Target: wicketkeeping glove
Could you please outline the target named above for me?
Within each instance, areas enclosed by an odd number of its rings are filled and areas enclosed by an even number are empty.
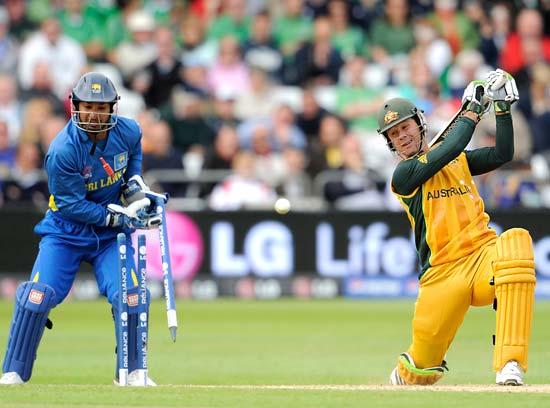
[[[143,198],[125,207],[115,204],[109,204],[107,207],[106,226],[111,227],[123,227],[135,229],[147,229],[156,228],[162,223],[162,216],[156,212],[156,205],[152,205],[150,198]]]
[[[491,100],[485,96],[486,81],[480,80],[475,80],[470,82],[464,91],[462,98],[462,105],[467,111],[471,111],[477,113],[479,117],[486,113],[490,108],[491,104]]]
[[[121,188],[121,192],[125,202],[130,204],[136,201],[145,197],[144,192],[151,190],[146,184],[143,179],[140,175],[133,175]]]

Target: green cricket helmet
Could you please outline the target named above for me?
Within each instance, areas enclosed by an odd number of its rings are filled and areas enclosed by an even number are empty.
[[[386,138],[389,148],[393,151],[395,150],[387,134],[387,131],[394,126],[410,118],[413,118],[419,126],[421,132],[421,136],[424,137],[426,133],[427,127],[423,112],[415,106],[411,101],[403,98],[394,98],[385,102],[381,109],[379,111],[377,117],[378,127],[377,132]]]

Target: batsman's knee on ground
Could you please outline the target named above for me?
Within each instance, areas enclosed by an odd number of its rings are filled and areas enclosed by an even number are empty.
[[[524,370],[527,371],[527,359],[534,300],[534,290],[536,282],[534,263],[534,255],[531,237],[526,230],[519,228],[513,228],[501,234],[496,243],[496,255],[493,265],[494,280],[496,301],[496,328],[493,369],[498,372],[509,361],[516,360]]]

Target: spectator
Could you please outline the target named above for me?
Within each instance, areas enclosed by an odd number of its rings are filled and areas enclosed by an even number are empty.
[[[58,21],[53,18],[48,18],[41,24],[41,30],[32,36],[22,45],[20,55],[18,71],[19,80],[21,85],[24,90],[31,89],[33,82],[33,75],[36,64],[45,62],[50,68],[53,80],[53,90],[56,96],[61,100],[65,100],[71,89],[77,81],[86,63],[86,56],[82,48],[79,43],[61,33],[61,29]]]
[[[512,30],[512,19],[510,7],[507,3],[496,3],[491,9],[489,13],[490,15],[492,34],[492,39],[500,55],[509,35]]]
[[[250,38],[245,42],[243,47],[244,59],[249,66],[260,68],[268,73],[274,79],[279,77],[282,64],[282,57],[276,46],[275,40],[272,35],[272,30],[271,17],[267,11],[262,11],[255,16],[252,24],[252,28]]]
[[[203,169],[210,170],[225,170],[229,172],[232,167],[232,162],[238,153],[239,151],[239,141],[236,129],[230,126],[222,126],[219,130],[213,144],[205,148],[202,165]],[[200,195],[203,197],[209,195],[212,191],[216,183],[205,183],[202,187]]]
[[[414,39],[416,44],[411,52],[420,55],[427,65],[432,76],[439,80],[442,77],[453,60],[453,56],[452,51],[447,41],[441,38],[430,20],[423,18],[415,21],[413,28]]]
[[[283,15],[275,20],[274,29],[274,37],[279,50],[285,58],[293,56],[302,44],[310,39],[312,34],[312,25],[311,21],[303,16],[303,0],[284,0],[284,8]]]
[[[239,150],[239,140],[237,132],[235,128],[230,126],[222,126],[218,131],[213,144],[207,147],[205,151],[203,163],[203,168],[214,170],[230,170],[232,162]]]
[[[180,91],[174,93],[172,97],[172,103],[162,114],[163,119],[167,121],[172,131],[174,146],[180,149],[183,154],[196,146],[208,146],[212,143],[215,134],[213,130],[206,121],[203,114],[203,101],[194,94]]]
[[[383,94],[381,90],[366,86],[365,79],[366,61],[361,57],[357,56],[348,60],[342,71],[341,83],[336,89],[336,112],[344,118],[349,121],[351,128],[358,130],[375,132],[377,128],[376,114],[383,103]]]
[[[236,115],[239,119],[246,120],[255,117],[267,117],[276,107],[277,102],[273,97],[274,91],[273,86],[267,74],[263,69],[256,67],[251,67],[250,72],[250,89],[246,92],[241,93],[236,96],[236,104],[235,109]]]
[[[40,138],[39,129],[42,124],[53,114],[53,106],[45,99],[38,98],[36,99],[31,99],[25,106],[22,123],[23,123],[19,138],[21,142],[27,142],[37,144]]]
[[[10,33],[20,42],[26,41],[29,36],[36,30],[37,26],[34,22],[29,19],[27,11],[27,0],[5,0],[5,6],[9,16]]]
[[[523,42],[522,46],[523,50],[524,66],[519,70],[515,76],[518,88],[521,95],[529,95],[529,88],[533,81],[533,74],[536,66],[542,66],[550,64],[550,60],[545,59],[542,47],[543,45],[539,39],[533,38],[526,38]]]
[[[240,44],[242,44],[248,39],[250,31],[250,19],[246,14],[246,0],[223,0],[222,14],[211,22],[208,32],[208,38],[218,41],[227,36],[231,36],[237,39]]]
[[[455,59],[455,63],[449,69],[447,77],[447,85],[452,95],[457,98],[460,98],[465,88],[470,81],[484,77],[492,68],[484,63],[483,57],[479,51],[472,49],[465,49],[458,54]]]
[[[302,111],[297,116],[296,124],[303,131],[309,141],[317,137],[319,133],[321,119],[328,114],[327,110],[320,106],[316,97],[315,92],[313,87],[306,87],[302,93]]]
[[[344,59],[348,59],[355,55],[359,55],[365,45],[365,39],[360,29],[356,27],[350,26],[349,19],[349,14],[348,3],[343,0],[330,0],[328,3],[328,15],[333,28],[332,43],[335,49],[341,54]]]
[[[92,6],[88,1],[88,6],[99,18],[102,23],[99,27],[101,31],[101,40],[107,54],[106,58],[108,62],[114,63],[116,57],[115,52],[117,48],[122,42],[131,40],[132,36],[130,25],[131,18],[136,12],[142,9],[142,0],[124,0],[116,2],[114,7],[110,8],[108,2],[97,2]]]
[[[517,72],[525,66],[525,45],[534,42],[539,44],[538,50],[543,56],[544,60],[550,61],[550,38],[544,34],[544,23],[541,15],[536,9],[523,9],[518,14],[516,20],[516,31],[509,35],[501,51],[500,63],[503,69],[513,74]]]
[[[142,165],[144,174],[149,170],[160,169],[170,169],[183,170],[182,153],[172,145],[172,137],[170,128],[167,123],[163,121],[159,121],[148,127],[147,133],[143,133],[143,158]],[[168,192],[171,197],[180,197],[185,196],[186,184],[178,182],[167,182],[159,181],[160,191]]]
[[[30,87],[22,92],[20,98],[25,104],[34,99],[43,99],[49,102],[55,113],[61,115],[65,113],[65,107],[63,103],[54,92],[54,81],[48,63],[44,61],[39,61],[34,66]]]
[[[17,41],[10,32],[9,19],[8,13],[5,7],[0,6],[0,72],[14,75],[16,72],[16,67],[19,49]]]
[[[185,64],[183,67],[183,79],[182,90],[187,92],[192,93],[202,98],[208,98],[210,91],[208,83],[208,70],[206,66],[200,65]]]
[[[343,64],[342,58],[339,52],[333,47],[331,38],[332,32],[330,20],[325,17],[320,17],[315,20],[314,27],[314,33],[312,41],[304,43],[294,56],[293,60],[285,63],[283,78],[287,84],[304,86],[308,84],[317,85],[332,85],[337,82],[339,71]]]
[[[234,159],[232,163],[233,174],[219,184],[215,186],[209,199],[209,204],[212,209],[219,211],[228,211],[237,210],[245,208],[258,208],[272,206],[276,198],[276,192],[266,184],[255,177],[255,158],[253,154],[249,152],[240,152]]]
[[[102,24],[100,19],[96,18],[95,14],[85,11],[86,3],[82,0],[64,0],[62,9],[57,13],[57,17],[60,22],[63,33],[74,40],[81,44],[89,60],[94,61],[102,61],[105,57],[105,49],[100,37],[102,30],[98,29]]]
[[[343,163],[342,150],[341,152],[342,141],[345,136],[347,131],[346,126],[342,120],[336,116],[332,115],[326,115],[321,122],[320,131],[318,140],[313,141],[309,149],[309,162],[307,170],[311,177],[314,177],[324,170],[339,169]]]
[[[207,79],[209,88],[212,95],[216,95],[220,92],[227,92],[235,94],[242,92],[246,92],[249,88],[250,84],[250,79],[248,67],[243,62],[239,45],[236,39],[232,37],[225,37],[220,40],[217,62],[209,70]]]
[[[369,33],[371,38],[371,50],[366,50],[368,55],[370,54],[375,62],[385,65],[391,65],[391,58],[396,55],[408,53],[414,47],[413,27],[410,20],[408,1],[404,0],[388,0],[385,5],[384,16],[375,19]]]
[[[16,147],[10,144],[8,126],[6,121],[0,119],[0,179],[4,176],[8,174],[10,170],[14,167],[15,163],[16,151]],[[1,185],[1,180],[0,181],[0,187]]]
[[[161,27],[156,30],[154,38],[157,50],[157,55],[154,61],[144,68],[133,80],[133,89],[142,94],[148,107],[153,108],[158,108],[169,102],[173,88],[183,83],[183,68],[181,63],[176,57],[174,38],[172,31],[166,27]]]
[[[46,181],[42,177],[40,154],[38,148],[35,144],[27,142],[21,142],[17,148],[16,159],[15,164],[10,174],[11,178],[3,183],[2,190],[4,203],[18,203],[31,202],[36,206],[41,208],[47,205],[49,195]]]
[[[197,66],[206,67],[213,65],[216,59],[217,49],[217,41],[209,40],[205,40],[204,28],[200,20],[191,16],[186,17],[180,25],[180,36],[182,53],[181,56],[181,61],[184,66],[189,66],[193,67]]]
[[[295,198],[301,198],[310,195],[310,181],[305,171],[306,163],[307,162],[304,150],[288,148],[283,151],[282,156],[283,164],[282,162],[283,172],[280,182],[278,180],[278,191],[285,197],[291,200]]]
[[[531,70],[531,83],[528,89],[528,97],[524,100],[520,106],[522,112],[526,112],[530,127],[533,133],[533,152],[547,154],[550,152],[550,138],[548,135],[548,129],[550,129],[550,96],[549,92],[550,86],[550,66],[546,63],[541,62],[534,65]]]
[[[320,16],[328,15],[328,0],[306,0],[303,8],[304,8],[303,14],[310,18],[315,19]]]
[[[479,50],[482,54],[486,63],[492,66],[498,66],[499,48],[496,43],[494,36],[496,34],[489,17],[486,13],[482,3],[478,0],[467,0],[464,4],[464,10],[465,14],[475,26],[476,30],[480,35],[480,39]],[[500,7],[507,11],[506,6],[498,4],[492,7]]]
[[[368,170],[364,164],[359,141],[353,135],[349,135],[341,139],[342,165],[339,169],[341,173],[337,180],[331,180],[326,183],[324,187],[324,192],[326,199],[338,209],[343,210],[382,210],[384,207],[384,199],[383,194],[378,191],[376,181],[381,178],[371,170]]]
[[[17,97],[17,85],[14,77],[9,74],[0,74],[0,117],[7,122],[9,130],[10,144],[16,144],[19,140],[22,123],[22,112],[23,108],[21,103]]]
[[[236,115],[235,105],[236,97],[231,91],[220,91],[212,101],[210,111],[204,115],[206,122],[215,135],[222,126],[230,126],[235,127],[241,122]]]
[[[457,0],[434,0],[434,6],[435,10],[429,17],[438,31],[440,36],[448,42],[454,55],[457,55],[460,51],[468,49],[477,49],[480,40],[474,25],[463,12],[457,10]]]
[[[369,32],[375,19],[383,13],[382,6],[382,2],[370,0],[359,0],[350,3],[350,18],[351,24],[360,28],[365,32]]]
[[[113,51],[110,55],[109,60],[119,68],[125,81],[130,82],[133,76],[153,61],[156,57],[157,49],[153,39],[155,28],[155,22],[152,16],[144,10],[137,10],[128,15],[127,23],[127,27],[131,34],[130,39],[122,41]]]
[[[245,149],[253,149],[256,143],[261,146],[262,154],[270,152],[281,152],[287,148],[293,148],[302,150],[306,148],[307,141],[302,131],[296,126],[294,113],[290,107],[286,105],[281,105],[275,109],[271,116],[267,118],[256,118],[243,122],[237,129],[239,136],[240,146]],[[260,144],[257,139],[260,134],[265,136],[265,150],[263,139]]]
[[[40,152],[42,158],[44,158],[48,150],[51,143],[55,138],[60,131],[65,127],[67,121],[64,117],[58,116],[49,116],[45,121],[39,124],[38,132],[39,134],[39,142],[38,144]]]

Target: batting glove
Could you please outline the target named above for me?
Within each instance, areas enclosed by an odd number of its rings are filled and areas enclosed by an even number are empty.
[[[519,94],[515,80],[512,75],[501,69],[497,69],[488,73],[486,81],[487,82],[486,93],[488,97],[495,101],[495,110],[497,114],[503,111],[509,111],[509,106],[519,100]]]
[[[486,113],[490,108],[491,104],[491,100],[485,96],[486,81],[480,80],[475,80],[470,82],[464,91],[462,99],[462,105],[466,111],[471,111],[477,113],[479,117]]]

